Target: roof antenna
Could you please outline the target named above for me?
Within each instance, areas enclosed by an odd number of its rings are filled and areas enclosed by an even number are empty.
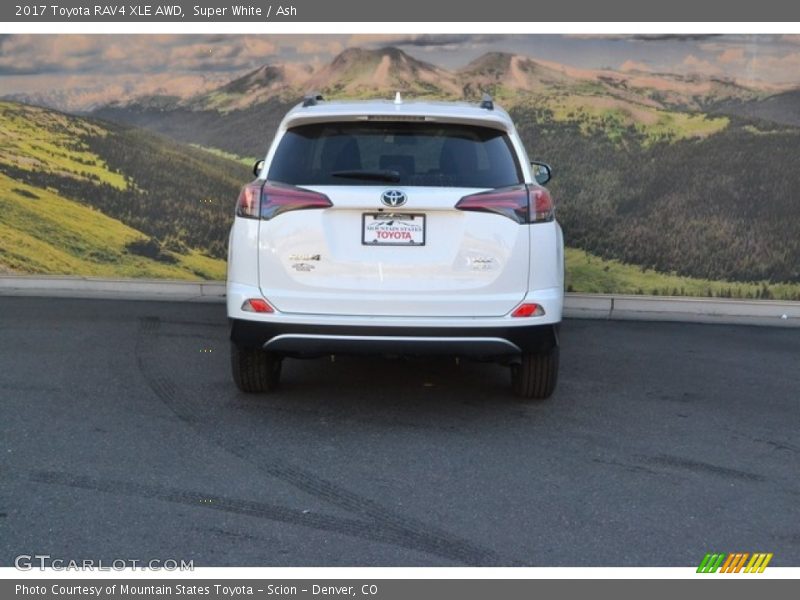
[[[403,101],[401,95],[399,91],[397,91],[395,96],[394,103],[395,105],[399,105],[403,103]]]

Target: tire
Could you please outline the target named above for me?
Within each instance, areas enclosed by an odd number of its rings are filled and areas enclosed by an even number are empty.
[[[522,398],[540,400],[549,398],[555,390],[558,378],[559,360],[559,346],[554,346],[551,350],[540,353],[529,353],[523,354],[521,364],[512,366],[512,386],[514,393]]]
[[[272,392],[278,385],[280,378],[282,362],[282,356],[265,352],[256,348],[244,348],[232,343],[231,348],[231,363],[233,379],[239,389],[244,392],[251,393]]]

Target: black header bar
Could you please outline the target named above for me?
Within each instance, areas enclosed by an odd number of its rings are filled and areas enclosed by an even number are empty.
[[[14,0],[0,4],[0,20],[5,24],[19,22],[113,22],[130,23],[153,22],[391,22],[529,22],[533,24],[552,22],[736,22],[742,25],[741,33],[748,33],[748,25],[754,22],[800,22],[800,3],[783,0],[760,0],[756,5],[752,1],[732,0],[723,3],[706,0],[671,0],[667,2],[644,2],[640,0],[560,0],[553,2],[538,0],[494,0],[487,2],[456,0],[393,0],[296,0],[284,3],[267,0],[257,0],[238,3],[227,0],[169,0],[162,3],[141,3],[136,1],[54,0]],[[530,33],[548,32],[533,25]]]

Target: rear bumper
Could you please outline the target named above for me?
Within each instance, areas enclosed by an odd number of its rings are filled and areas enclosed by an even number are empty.
[[[283,312],[264,314],[243,311],[241,307],[248,298],[264,298],[260,287],[229,281],[226,287],[227,314],[230,319],[267,323],[302,324],[315,326],[321,323],[327,325],[340,325],[350,327],[370,327],[376,325],[383,327],[437,327],[448,328],[452,331],[465,328],[476,328],[515,327],[533,325],[555,324],[561,322],[564,296],[563,286],[531,290],[519,303],[530,302],[539,304],[546,311],[544,316],[531,318],[530,324],[523,320],[510,318],[510,313],[504,316],[431,316],[383,315],[367,314],[354,310],[352,314],[338,314]],[[403,303],[403,295],[398,295],[391,299],[385,296],[373,302],[374,306],[388,307]],[[319,305],[325,305],[324,296],[320,296]],[[267,293],[266,300],[270,298]]]
[[[464,356],[488,359],[514,357],[524,353],[545,351],[558,344],[557,324],[541,324],[521,326],[469,327],[447,327],[327,325],[253,321],[238,319],[230,319],[232,342],[244,347],[259,348],[291,356],[316,356],[328,354],[398,354],[402,355],[433,354]]]

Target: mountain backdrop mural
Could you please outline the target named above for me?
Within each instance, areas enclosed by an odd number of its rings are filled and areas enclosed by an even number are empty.
[[[747,40],[716,36],[706,40],[603,39],[616,66],[574,57],[584,38],[551,40],[571,61],[523,53],[525,39],[467,36],[429,40],[433,51],[421,52],[425,38],[410,40],[357,39],[349,45],[332,40],[312,49],[293,37],[294,53],[257,46],[273,59],[247,65],[236,62],[247,49],[229,53],[230,70],[221,70],[223,47],[236,36],[216,36],[203,76],[184,64],[171,85],[158,71],[149,86],[143,78],[127,83],[106,72],[66,76],[64,87],[42,87],[36,81],[58,67],[29,65],[26,73],[15,72],[0,56],[0,82],[8,81],[0,108],[0,272],[213,279],[224,279],[227,234],[238,189],[249,178],[249,163],[264,154],[281,117],[311,89],[331,99],[392,98],[398,90],[408,99],[477,101],[485,91],[512,114],[531,157],[554,165],[553,191],[568,247],[568,287],[573,291],[800,299],[800,68],[800,42],[792,36]],[[761,44],[755,59],[747,54],[753,43]],[[663,41],[660,54],[648,49]],[[670,67],[662,56],[679,61]]]

